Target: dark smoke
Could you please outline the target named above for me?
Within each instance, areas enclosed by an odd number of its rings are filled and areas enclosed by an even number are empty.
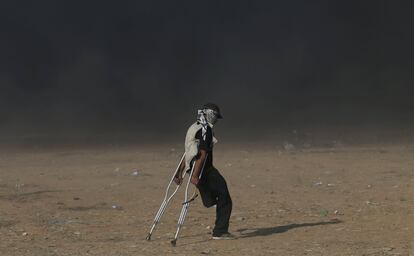
[[[0,44],[0,132],[5,136],[12,134],[67,134],[109,132],[141,133],[148,131],[177,135],[193,120],[197,106],[209,101],[219,103],[225,117],[222,128],[230,133],[242,133],[257,129],[267,132],[282,128],[329,125],[393,125],[405,127],[411,125],[414,104],[411,98],[414,92],[413,81],[413,20],[410,7],[394,1],[165,1],[23,1],[2,1],[0,8],[1,39]]]

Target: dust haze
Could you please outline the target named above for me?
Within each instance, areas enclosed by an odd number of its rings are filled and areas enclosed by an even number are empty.
[[[385,133],[411,138],[413,106],[413,36],[411,32],[413,20],[407,6],[387,1],[348,1],[344,2],[320,1],[292,1],[284,3],[269,1],[248,2],[232,1],[185,2],[157,1],[124,1],[117,3],[103,1],[8,1],[1,3],[0,20],[2,35],[0,42],[0,137],[3,141],[30,140],[35,137],[44,140],[61,140],[79,138],[111,139],[125,142],[150,136],[162,139],[182,139],[185,129],[194,119],[197,108],[206,102],[214,102],[220,105],[225,117],[218,130],[229,138],[240,139],[273,136],[277,134],[330,134],[351,138],[351,133],[380,137]]]

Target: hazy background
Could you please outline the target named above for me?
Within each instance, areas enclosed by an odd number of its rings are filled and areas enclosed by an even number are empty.
[[[225,118],[218,128],[223,134],[251,138],[256,133],[265,136],[280,132],[327,130],[334,126],[343,133],[360,130],[370,134],[372,129],[403,130],[404,135],[412,135],[414,44],[412,8],[402,1],[145,1],[61,1],[51,0],[39,1],[18,0],[0,2],[0,138],[7,140],[36,137],[60,139],[64,138],[106,136],[125,140],[129,136],[137,138],[150,134],[160,137],[184,137],[185,129],[194,119],[197,107],[206,102],[214,102],[220,105]]]

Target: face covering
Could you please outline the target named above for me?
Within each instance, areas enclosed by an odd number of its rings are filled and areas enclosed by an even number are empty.
[[[217,121],[217,116],[216,112],[210,109],[201,109],[203,110],[198,110],[197,115],[197,122],[201,124],[202,126],[202,135],[205,140],[205,138],[207,130],[207,126],[209,126],[212,128]]]
[[[204,111],[206,115],[207,122],[212,126],[217,122],[217,113],[213,110],[209,109],[205,109]]]

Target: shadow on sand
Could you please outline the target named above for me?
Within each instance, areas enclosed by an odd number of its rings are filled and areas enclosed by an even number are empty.
[[[7,195],[2,195],[0,196],[0,200],[21,200],[34,199],[38,198],[44,194],[48,193],[52,193],[59,192],[59,190],[42,190],[38,191],[23,193],[15,193]]]
[[[283,233],[287,231],[295,228],[308,227],[326,225],[343,223],[341,222],[343,221],[336,219],[334,220],[333,220],[321,222],[308,223],[292,224],[281,226],[263,228],[247,229],[242,229],[236,230],[241,233],[239,237],[240,238],[246,238],[260,236],[267,236],[278,233]]]

